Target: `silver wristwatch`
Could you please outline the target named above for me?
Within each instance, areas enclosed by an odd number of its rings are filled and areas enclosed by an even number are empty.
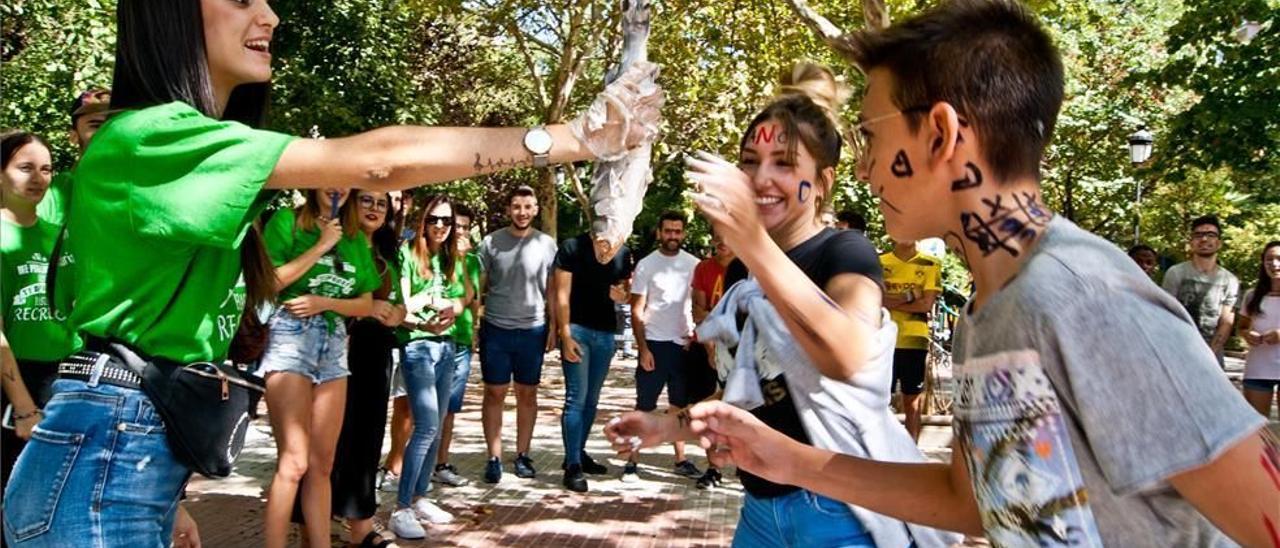
[[[523,141],[523,145],[533,157],[533,167],[538,168],[546,168],[549,164],[549,154],[553,144],[553,140],[551,134],[542,126],[538,126],[529,129],[524,136]]]

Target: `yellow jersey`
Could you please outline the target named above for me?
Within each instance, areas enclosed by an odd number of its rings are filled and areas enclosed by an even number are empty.
[[[918,253],[908,261],[902,261],[891,251],[880,256],[884,277],[886,292],[890,294],[906,294],[910,289],[914,291],[918,298],[926,291],[941,291],[941,263],[939,259],[928,255]],[[912,349],[927,349],[929,340],[928,314],[890,310],[891,316],[898,328],[897,348]]]

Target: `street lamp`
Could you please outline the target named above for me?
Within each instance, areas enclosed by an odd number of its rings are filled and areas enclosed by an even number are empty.
[[[1154,140],[1152,133],[1147,130],[1145,126],[1140,126],[1137,131],[1129,135],[1128,142],[1131,162],[1135,167],[1147,161],[1151,154]],[[1140,226],[1141,218],[1140,205],[1142,193],[1142,181],[1135,179],[1136,192],[1135,201],[1135,212],[1136,216],[1134,245],[1140,244]]]

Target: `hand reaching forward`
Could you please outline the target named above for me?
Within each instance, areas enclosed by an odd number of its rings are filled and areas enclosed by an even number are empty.
[[[661,108],[664,101],[664,92],[656,82],[658,66],[647,61],[634,64],[599,94],[588,110],[569,122],[568,126],[574,136],[600,160],[613,161],[620,159],[632,148],[652,142],[657,136]]]
[[[710,401],[697,404],[689,409],[690,427],[711,460],[717,466],[732,464],[770,481],[781,484],[790,484],[792,456],[799,443],[769,427],[748,411],[720,401]]]

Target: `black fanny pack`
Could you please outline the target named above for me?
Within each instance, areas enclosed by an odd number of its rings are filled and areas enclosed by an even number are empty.
[[[194,471],[211,478],[220,478],[228,476],[243,447],[249,423],[250,391],[263,392],[262,388],[243,379],[234,367],[222,363],[202,362],[183,364],[159,358],[145,358],[126,345],[116,342],[92,341],[89,346],[93,350],[107,354],[141,377],[141,388],[164,421],[169,447],[177,459]]]

